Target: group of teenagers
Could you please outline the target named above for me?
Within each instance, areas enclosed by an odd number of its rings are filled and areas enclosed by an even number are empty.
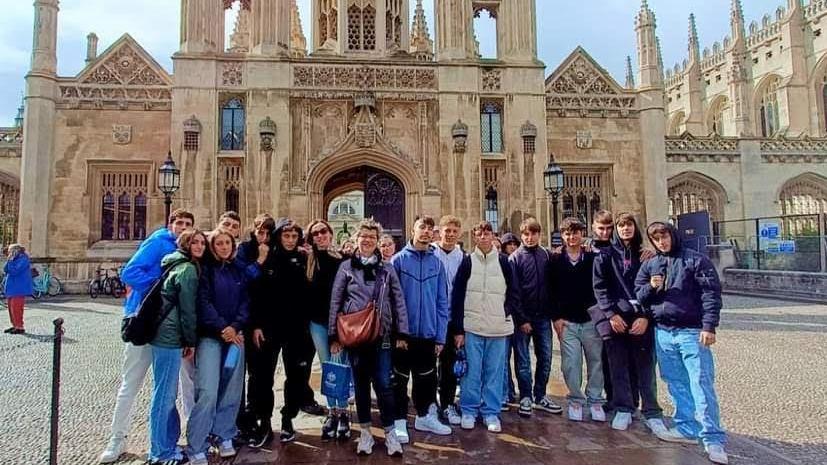
[[[211,447],[222,458],[233,457],[239,444],[261,449],[274,440],[272,425],[275,371],[281,352],[285,377],[279,441],[286,444],[296,439],[293,421],[300,411],[323,416],[322,440],[351,439],[349,404],[355,402],[358,427],[357,455],[371,455],[376,442],[371,431],[372,386],[388,455],[400,457],[413,436],[408,427],[409,402],[415,408],[414,430],[437,435],[451,435],[454,427],[473,430],[480,419],[490,433],[502,432],[501,413],[515,407],[520,417],[529,418],[535,410],[560,415],[564,409],[547,394],[555,333],[559,342],[569,421],[608,422],[615,430],[627,430],[637,410],[650,432],[663,441],[703,445],[711,462],[727,464],[726,435],[721,426],[711,351],[722,305],[720,283],[715,268],[706,257],[682,245],[673,225],[656,221],[643,231],[631,213],[595,212],[591,239],[586,224],[568,217],[561,224],[562,247],[550,250],[540,245],[541,225],[531,217],[520,225],[519,236],[509,233],[498,238],[490,222],[479,222],[471,228],[472,249],[463,251],[461,221],[453,216],[417,218],[407,244],[396,253],[394,242],[373,219],[365,219],[354,229],[352,250],[344,254],[333,245],[334,231],[328,222],[317,219],[304,228],[290,219],[258,215],[248,236],[240,239],[241,223],[237,213],[225,212],[213,232],[194,230],[194,215],[183,209],[172,212],[168,224],[146,239],[123,269],[122,279],[129,287],[124,313],[133,316],[150,287],[162,278],[163,319],[150,345],[125,344],[121,384],[113,417],[111,438],[100,459],[104,463],[115,462],[124,450],[134,401],[150,366],[154,382],[149,417],[150,445],[147,462],[154,465],[205,464]],[[350,395],[327,399],[327,410],[319,405],[309,384],[314,357],[350,366],[353,384]],[[344,346],[337,320],[369,307],[378,313],[378,336],[360,346]],[[657,397],[656,364],[676,407],[670,427],[665,423]],[[187,418],[186,448],[178,447],[182,418]],[[644,231],[652,247],[643,245]],[[175,403],[180,397],[181,417]]]

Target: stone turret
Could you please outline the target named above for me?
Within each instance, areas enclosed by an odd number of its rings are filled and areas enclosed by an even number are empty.
[[[685,126],[685,130],[696,135],[705,135],[712,131],[704,128],[703,87],[703,83],[700,66],[700,49],[696,23],[694,14],[690,14],[689,18],[688,39],[688,58],[684,72],[684,81],[688,96],[685,109],[686,115]]]
[[[731,45],[727,53],[727,59],[729,96],[732,119],[734,123],[736,136],[749,136],[754,135],[751,112],[752,87],[750,75],[751,68],[747,62],[749,58],[746,49],[746,30],[741,0],[732,0],[730,18],[732,34]]]
[[[461,0],[441,0],[436,3],[436,56],[439,61],[473,59],[477,57],[473,27],[473,13],[471,1]]]
[[[224,30],[225,14],[224,1],[193,0],[182,3],[180,42],[180,51],[185,54],[190,53],[197,54],[224,51]]]
[[[434,52],[433,53],[434,44],[431,38],[424,9],[422,0],[417,0],[414,15],[412,27],[410,53],[416,57],[419,61],[429,61],[433,60]]]
[[[299,11],[296,0],[291,0],[291,6],[290,17],[291,21],[290,36],[290,56],[298,58],[303,57],[307,55],[307,41],[304,34]]]
[[[788,0],[788,6],[786,16],[781,24],[781,41],[784,45],[779,58],[785,63],[784,67],[790,71],[790,79],[785,82],[779,90],[779,107],[781,112],[780,119],[783,128],[789,134],[795,136],[811,132],[809,114],[805,111],[795,111],[795,109],[810,108],[808,87],[809,77],[809,68],[807,62],[807,35],[809,30],[804,15],[804,11],[801,0]],[[815,135],[819,132],[817,126],[811,129]]]
[[[658,42],[656,34],[656,19],[654,14],[650,9],[646,0],[642,0],[641,8],[637,16],[636,26],[639,75],[638,83],[642,90],[649,87],[660,87],[662,84],[662,79],[661,62]]]
[[[236,19],[233,32],[230,36],[230,51],[240,53],[249,52],[250,48],[250,13],[247,9],[241,8]]]
[[[87,36],[87,48],[86,63],[89,64],[97,58],[98,48],[98,36],[94,32],[90,32]]]
[[[635,82],[634,73],[632,65],[632,61],[631,56],[627,55],[626,60],[626,66],[625,87],[628,89],[635,89]]]

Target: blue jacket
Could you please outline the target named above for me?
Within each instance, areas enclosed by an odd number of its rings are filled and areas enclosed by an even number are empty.
[[[177,251],[176,238],[170,230],[164,227],[157,230],[141,243],[138,249],[124,267],[121,276],[122,281],[130,288],[124,304],[124,316],[131,316],[136,313],[145,295],[155,281],[159,279],[162,273],[161,262],[165,256]]]
[[[4,266],[4,273],[6,274],[5,293],[5,297],[18,297],[31,295],[33,291],[33,278],[32,280],[30,261],[28,255],[24,253],[18,253],[14,258],[6,262]]]
[[[443,264],[436,255],[432,247],[424,251],[418,251],[410,243],[390,260],[400,280],[408,314],[409,337],[432,340],[439,344],[445,344],[448,322],[450,317],[449,308],[447,277]]]
[[[204,267],[199,280],[197,303],[197,324],[199,336],[220,339],[222,330],[228,326],[232,326],[236,331],[240,332],[246,327],[249,317],[249,299],[247,289],[247,280],[243,264],[235,260],[231,262],[210,264]]]
[[[688,248],[683,248],[678,234],[672,225],[666,224],[672,238],[672,250],[668,253],[659,252],[656,257],[644,263],[639,272],[635,283],[637,296],[642,305],[650,310],[658,326],[667,329],[692,328],[714,332],[719,323],[722,305],[721,286],[717,272],[709,259],[705,256]],[[664,287],[659,289],[651,288],[650,278],[654,275],[664,276]]]
[[[631,242],[627,247],[619,237],[616,227],[611,243],[611,247],[604,249],[595,258],[593,268],[593,285],[595,300],[608,319],[615,315],[621,315],[625,321],[631,322],[640,317],[644,317],[639,306],[633,306],[629,301],[635,298],[635,279],[640,268],[640,252],[642,244],[642,237],[639,226],[635,223],[635,234]]]

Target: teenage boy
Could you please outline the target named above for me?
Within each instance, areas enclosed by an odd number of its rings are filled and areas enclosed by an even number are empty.
[[[512,360],[514,357],[514,353],[512,341],[513,337],[513,330],[511,336],[507,340],[505,358],[504,377],[505,381],[503,387],[504,395],[503,397],[504,401],[501,410],[504,412],[509,410],[508,404],[516,404],[518,401],[515,386],[512,365]],[[502,235],[502,253],[508,258],[518,249],[521,244],[520,239],[514,234],[509,232]]]
[[[635,279],[641,266],[640,253],[642,245],[642,235],[633,214],[623,212],[616,220],[611,248],[596,257],[594,265],[594,291],[598,306],[610,323],[612,330],[612,336],[604,342],[609,361],[613,390],[613,404],[615,415],[611,427],[617,430],[626,430],[631,423],[635,405],[630,371],[633,365],[637,375],[637,385],[642,401],[642,413],[647,425],[659,438],[667,431],[662,419],[662,410],[658,403],[654,379],[654,335],[647,315],[636,299],[634,288]]]
[[[449,435],[453,430],[440,422],[436,402],[437,380],[436,362],[445,345],[449,314],[446,271],[431,245],[435,223],[429,215],[416,220],[413,229],[411,242],[390,260],[399,277],[409,315],[409,337],[407,350],[396,348],[393,355],[394,392],[397,411],[394,426],[400,443],[407,444],[410,440],[407,428],[407,418],[409,399],[407,393],[409,377],[413,377],[412,396],[417,415],[414,426],[416,430],[442,435]]]
[[[606,402],[603,396],[603,377],[601,356],[603,343],[588,312],[589,307],[595,305],[593,286],[593,273],[594,253],[584,251],[582,243],[587,227],[576,218],[567,218],[562,222],[561,231],[564,247],[561,254],[554,255],[550,261],[548,281],[551,294],[553,326],[561,345],[562,372],[568,389],[568,419],[574,421],[583,421],[583,407],[589,405],[591,420],[603,422],[607,420],[602,405]],[[582,388],[583,357],[585,356],[587,378],[585,395]]]
[[[453,370],[456,357],[456,347],[452,342],[458,330],[449,323],[446,339],[447,343],[441,353],[439,359],[439,396],[441,411],[445,419],[452,425],[457,425],[461,424],[461,418],[455,404],[456,389],[458,382]],[[434,252],[441,262],[446,272],[447,284],[447,296],[452,297],[453,285],[456,275],[465,255],[457,242],[462,233],[461,221],[456,217],[449,214],[441,218],[439,223],[440,239],[435,245]]]
[[[546,272],[551,253],[540,245],[541,226],[535,218],[528,218],[519,226],[523,244],[508,258],[513,269],[518,290],[521,307],[514,315],[516,329],[512,340],[516,356],[516,367],[520,399],[519,414],[524,417],[531,417],[533,408],[556,414],[562,414],[562,408],[547,395],[546,391],[551,369],[552,340]],[[531,357],[529,351],[529,342],[533,342],[536,361],[534,383],[532,387]]]
[[[666,383],[675,406],[674,422],[675,428],[668,431],[661,439],[679,442],[695,442],[700,439],[711,461],[720,464],[728,464],[728,458],[724,449],[726,434],[720,423],[719,405],[714,385],[714,361],[710,347],[716,342],[716,329],[719,323],[722,304],[721,286],[717,272],[708,258],[682,245],[674,226],[656,221],[647,228],[647,235],[657,251],[657,256],[643,265],[636,279],[636,294],[642,305],[649,308],[654,316],[657,354],[661,377]]]
[[[124,317],[130,317],[136,314],[144,297],[154,282],[162,276],[161,259],[177,249],[176,238],[186,230],[192,228],[194,223],[194,214],[180,208],[170,213],[167,226],[159,229],[142,242],[138,249],[123,268],[121,278],[128,287],[128,291],[124,306]],[[134,401],[152,362],[151,345],[137,346],[127,342],[124,346],[120,388],[118,392],[111,427],[111,435],[107,446],[99,458],[100,463],[116,462],[125,449],[127,436],[131,420]]]
[[[237,243],[239,239],[241,230],[241,219],[238,213],[234,211],[225,211],[219,218],[218,224],[216,228],[226,232],[232,236]]]
[[[455,331],[454,342],[457,348],[464,347],[467,355],[467,373],[463,376],[460,395],[461,425],[462,429],[474,429],[477,417],[481,415],[488,432],[499,433],[502,429],[499,414],[504,400],[503,379],[507,340],[515,332],[511,315],[519,305],[519,295],[513,279],[513,271],[508,263],[506,255],[498,253],[493,244],[494,236],[492,225],[484,220],[473,228],[476,247],[472,253],[464,257],[454,283],[452,298],[452,325]]]

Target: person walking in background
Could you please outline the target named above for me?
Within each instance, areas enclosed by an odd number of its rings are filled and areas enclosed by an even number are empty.
[[[396,244],[394,239],[391,235],[387,234],[383,234],[379,241],[379,248],[384,262],[389,263],[391,259],[396,252]]]
[[[193,227],[195,217],[189,211],[178,209],[170,213],[167,226],[159,229],[142,242],[138,249],[123,268],[120,278],[128,287],[124,308],[124,317],[130,317],[136,314],[145,295],[162,274],[161,259],[177,249],[176,240],[184,231]],[[125,449],[128,431],[132,416],[132,410],[136,396],[152,363],[152,351],[150,345],[138,346],[125,342],[120,385],[113,414],[110,440],[98,460],[102,463],[116,462]]]
[[[24,321],[24,309],[26,297],[31,295],[33,290],[33,282],[30,259],[24,248],[21,244],[13,244],[8,247],[7,261],[4,265],[4,271],[6,278],[4,291],[7,302],[11,326],[3,333],[14,334],[25,334]]]
[[[381,226],[370,218],[361,222],[357,230],[355,255],[341,264],[335,277],[329,309],[328,334],[333,355],[344,350],[338,339],[337,318],[339,314],[357,312],[366,308],[373,297],[377,296],[374,307],[379,313],[380,328],[379,339],[361,347],[348,349],[354,380],[358,421],[360,426],[360,436],[356,452],[361,455],[370,455],[375,443],[371,430],[371,383],[376,393],[382,426],[385,431],[385,443],[388,455],[397,456],[403,453],[394,425],[396,412],[395,399],[391,382],[392,364],[392,346],[403,351],[408,348],[408,315],[399,280],[394,267],[382,261],[377,246],[377,239],[381,233]]]
[[[716,342],[716,329],[719,324],[722,304],[720,281],[716,270],[708,258],[682,245],[674,226],[661,222],[654,222],[647,229],[647,236],[657,250],[658,255],[641,267],[636,280],[636,294],[642,305],[651,310],[655,324],[657,356],[661,376],[666,383],[675,406],[674,427],[659,437],[665,441],[695,443],[700,439],[711,461],[720,464],[728,464],[728,457],[725,451],[726,434],[721,425],[719,404],[714,384],[715,372],[714,361],[710,347]]]
[[[514,324],[510,315],[519,307],[519,294],[507,256],[499,253],[493,246],[493,229],[490,223],[483,221],[474,227],[472,232],[477,245],[472,253],[465,256],[457,273],[453,288],[451,312],[455,334],[453,342],[457,348],[463,347],[467,355],[467,373],[462,377],[460,394],[461,428],[473,430],[477,417],[481,415],[488,432],[498,433],[502,431],[499,415],[504,400],[503,375],[507,340],[514,332]]]
[[[396,349],[393,355],[396,411],[395,424],[396,434],[402,444],[408,443],[410,439],[407,428],[408,399],[408,379],[413,376],[412,396],[417,416],[414,424],[415,430],[448,436],[452,431],[450,427],[440,422],[436,403],[437,379],[437,359],[445,346],[449,312],[446,273],[431,244],[435,224],[433,218],[424,215],[414,223],[412,240],[405,248],[394,256],[391,263],[399,277],[408,313],[409,337],[407,350]]]
[[[310,316],[310,333],[321,364],[330,360],[330,344],[328,338],[328,325],[330,313],[330,305],[333,283],[343,257],[332,247],[333,229],[327,221],[319,219],[310,223],[306,229],[308,237],[307,242],[312,249],[307,258],[307,269],[306,274],[309,285],[307,296]],[[347,439],[350,435],[350,423],[347,398],[339,399],[327,397],[329,413],[322,427],[322,439]]]
[[[236,424],[243,386],[244,342],[243,332],[247,325],[249,316],[249,302],[246,276],[243,268],[235,259],[236,246],[233,237],[221,229],[212,232],[208,238],[209,249],[215,262],[204,267],[199,279],[197,315],[198,341],[196,352],[195,404],[187,425],[188,457],[191,465],[207,465],[208,437],[213,436],[219,444],[219,454],[222,459],[236,456],[233,440],[238,432]]]
[[[520,308],[514,315],[516,329],[513,338],[513,344],[516,357],[516,367],[520,398],[519,413],[521,417],[530,417],[534,408],[554,414],[562,414],[562,408],[547,395],[547,386],[551,370],[552,346],[552,337],[549,295],[546,276],[550,252],[540,245],[541,226],[535,218],[528,218],[519,226],[523,244],[509,257],[520,295]],[[536,363],[534,381],[532,386],[531,356],[529,352],[530,342],[533,342]]]
[[[150,344],[152,353],[153,389],[149,417],[150,440],[149,465],[177,465],[183,461],[183,455],[176,445],[181,433],[180,419],[176,406],[180,366],[183,359],[193,359],[197,342],[197,317],[196,304],[200,269],[199,262],[204,255],[207,239],[201,231],[190,229],[181,234],[176,241],[179,249],[163,258],[162,269],[169,270],[161,291],[162,301],[161,314],[166,316],[160,323],[157,334]]]
[[[454,366],[457,348],[453,341],[457,331],[449,321],[446,339],[446,344],[439,357],[439,384],[438,389],[441,412],[445,420],[452,425],[460,425],[461,417],[455,403],[456,392],[458,381],[454,372]],[[462,227],[461,222],[457,217],[450,215],[441,217],[439,225],[440,240],[434,244],[434,252],[441,262],[446,272],[447,294],[450,300],[452,293],[454,280],[465,255],[457,242],[462,234]]]
[[[611,337],[604,341],[609,361],[613,390],[613,404],[615,415],[611,425],[614,429],[625,430],[630,426],[635,406],[630,372],[632,364],[637,374],[637,385],[642,401],[642,413],[646,424],[659,438],[667,431],[662,419],[662,410],[658,403],[654,378],[655,374],[654,333],[647,315],[637,300],[634,289],[635,279],[641,266],[640,255],[642,244],[642,235],[633,214],[623,213],[616,218],[612,247],[595,258],[594,267],[594,292],[598,307],[610,322],[612,330]]]
[[[603,394],[603,375],[601,357],[603,343],[587,310],[595,304],[593,285],[593,272],[594,254],[585,251],[582,244],[587,227],[576,218],[565,218],[560,226],[564,247],[562,253],[553,256],[549,264],[548,280],[551,296],[553,326],[561,345],[561,360],[563,377],[568,389],[568,419],[574,421],[583,421],[583,408],[588,405],[592,421],[606,422],[606,417],[603,408],[605,401]],[[582,385],[583,361],[585,355],[587,376],[585,394]]]

